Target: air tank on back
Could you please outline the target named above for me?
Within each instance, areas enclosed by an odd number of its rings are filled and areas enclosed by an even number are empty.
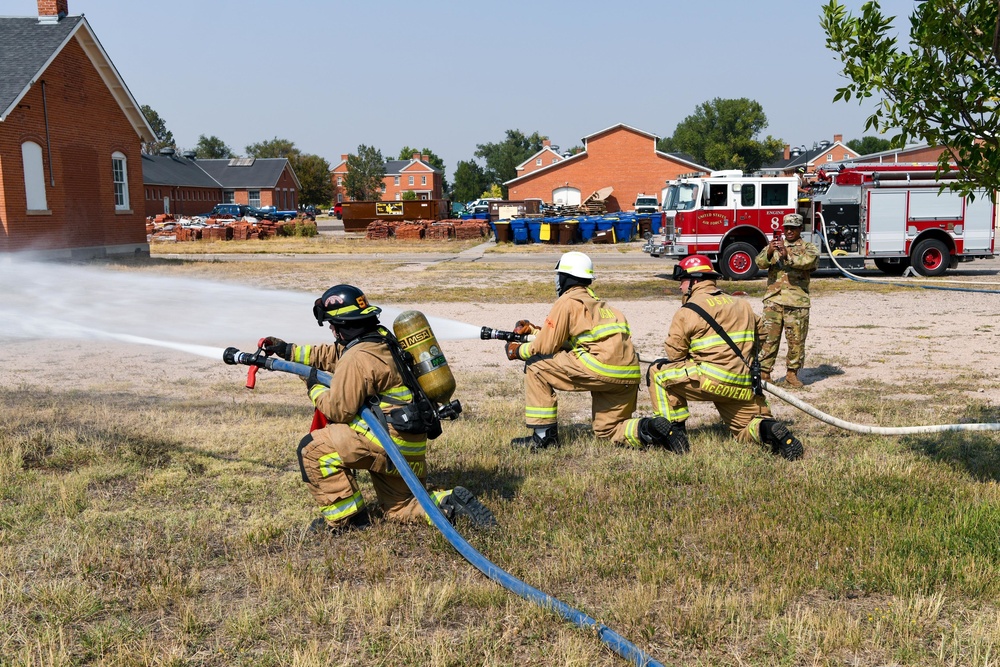
[[[440,404],[447,404],[456,388],[456,382],[453,375],[425,316],[420,311],[410,310],[402,313],[394,320],[393,327],[394,333],[402,348],[411,354],[414,361],[414,370],[421,387],[430,399]]]

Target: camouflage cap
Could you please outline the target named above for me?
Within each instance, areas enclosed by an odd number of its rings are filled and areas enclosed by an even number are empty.
[[[784,216],[782,226],[789,227],[803,227],[804,223],[803,218],[800,214],[795,213]]]

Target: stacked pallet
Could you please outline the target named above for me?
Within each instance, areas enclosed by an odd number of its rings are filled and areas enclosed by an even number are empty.
[[[368,240],[382,240],[387,239],[393,236],[395,224],[390,222],[376,219],[369,224],[366,229],[366,234],[365,238]]]

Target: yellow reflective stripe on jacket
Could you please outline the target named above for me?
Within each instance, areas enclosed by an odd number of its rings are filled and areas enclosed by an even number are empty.
[[[526,419],[549,419],[553,420],[557,418],[557,407],[543,407],[525,406],[525,415]]]
[[[691,340],[689,350],[694,351],[703,350],[720,345],[729,345],[720,335],[715,334],[705,337]],[[754,341],[754,331],[740,331],[738,332],[726,332],[737,345],[741,343],[750,342]]]
[[[324,393],[330,389],[322,384],[314,384],[309,390],[308,396],[315,407],[320,396]]]
[[[361,493],[357,492],[348,498],[327,506],[322,507],[321,511],[324,517],[328,521],[339,521],[348,518],[364,508],[364,502]]]
[[[619,366],[606,364],[597,360],[595,357],[585,350],[580,348],[575,348],[573,352],[583,364],[587,368],[600,375],[607,377],[621,379],[633,379],[638,381],[641,376],[639,365]]]
[[[388,408],[397,406],[398,402],[409,403],[414,399],[412,391],[407,386],[403,386],[391,389],[384,392],[379,395],[380,403],[380,407],[384,410]],[[394,399],[397,403],[387,402],[386,398]]]
[[[293,345],[291,360],[293,362],[300,363],[306,365],[310,365],[310,359],[313,345],[298,346],[300,345]]]
[[[733,373],[712,364],[705,362],[700,362],[698,366],[700,373],[704,376],[729,384],[749,387],[751,383],[749,372],[741,373]]]
[[[616,323],[618,322],[596,326],[590,330],[569,338],[569,341],[575,346],[582,343],[591,343],[603,340],[617,334],[627,335],[631,335],[630,328],[627,323]]]

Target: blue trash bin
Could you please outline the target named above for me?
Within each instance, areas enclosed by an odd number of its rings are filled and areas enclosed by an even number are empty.
[[[614,223],[616,242],[623,243],[632,241],[636,236],[636,223],[634,219],[622,219]]]
[[[662,213],[655,213],[650,216],[651,224],[651,231],[654,235],[659,234],[662,227],[664,214]]]
[[[515,244],[523,244],[530,243],[530,238],[526,221],[522,219],[512,219],[510,222],[512,239]]]
[[[531,243],[537,243],[541,242],[541,227],[543,223],[543,219],[532,219],[527,222],[528,235]]]
[[[596,230],[597,223],[597,219],[593,217],[588,216],[579,218],[578,230],[580,239],[584,242],[587,242],[591,240]]]

